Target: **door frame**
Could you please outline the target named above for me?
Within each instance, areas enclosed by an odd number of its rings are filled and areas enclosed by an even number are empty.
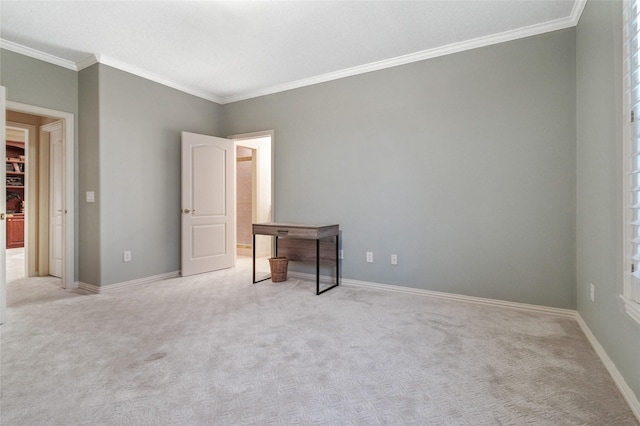
[[[6,101],[6,108],[7,110],[48,117],[61,120],[63,125],[64,152],[63,159],[63,167],[64,171],[63,176],[64,181],[63,186],[63,206],[65,211],[65,215],[63,223],[64,228],[63,235],[63,256],[62,287],[67,290],[77,288],[77,283],[75,279],[75,205],[74,179],[75,173],[74,164],[74,157],[75,153],[74,144],[74,133],[75,129],[74,118],[75,114],[31,105],[10,101]]]
[[[265,130],[256,132],[237,134],[226,137],[234,141],[236,146],[241,146],[255,150],[256,156],[254,163],[254,175],[257,182],[253,191],[252,208],[252,220],[254,223],[259,222],[272,221],[275,216],[274,194],[275,194],[274,178],[275,174],[274,161],[275,156],[274,139],[274,130]],[[267,217],[259,212],[262,208],[258,196],[261,191],[261,184],[264,180],[264,175],[265,171],[260,167],[261,159],[265,154],[269,154],[269,165],[268,176],[270,179],[270,213]],[[268,244],[260,250],[255,255],[259,257],[272,255],[271,244]],[[269,142],[261,141],[257,140],[269,137]]]
[[[0,324],[6,323],[6,309],[7,305],[6,296],[6,248],[0,251]],[[2,113],[0,115],[0,151],[6,153],[6,102],[6,88],[0,85],[0,109]],[[4,196],[0,198],[0,241],[6,241],[6,199]],[[0,172],[0,184],[6,189],[6,169]]]

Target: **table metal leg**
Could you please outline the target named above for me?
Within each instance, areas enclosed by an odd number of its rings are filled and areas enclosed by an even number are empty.
[[[252,247],[253,253],[253,284],[271,279],[271,277],[270,276],[266,278],[256,281],[256,234],[253,234],[253,249]]]
[[[317,248],[316,246],[317,251],[316,280],[316,295],[319,295],[339,285],[339,270],[338,261],[339,263],[338,254],[338,240],[336,235],[336,284],[333,285],[320,291],[319,288],[320,274],[319,270],[320,252],[320,240],[317,240]]]
[[[319,286],[320,278],[320,241],[318,238],[316,241],[316,295],[320,294]]]
[[[339,285],[340,276],[339,269],[339,235],[336,235],[336,285]]]

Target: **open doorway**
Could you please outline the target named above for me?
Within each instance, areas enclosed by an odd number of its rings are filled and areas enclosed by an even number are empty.
[[[246,259],[252,256],[253,248],[252,223],[271,222],[273,218],[273,131],[234,135],[229,137],[236,143],[236,216],[236,225],[237,257]],[[256,238],[256,258],[265,259],[272,254],[272,243],[270,238]]]
[[[7,279],[50,275],[61,279],[61,257],[62,237],[59,232],[59,214],[61,197],[60,174],[62,160],[59,155],[63,126],[60,119],[16,112],[8,110],[6,114],[6,190],[7,236],[6,240],[7,258]]]
[[[9,167],[15,167],[14,163],[23,168],[21,177],[24,190],[19,195],[22,199],[19,209],[13,207],[6,213],[23,217],[23,244],[18,244],[13,241],[10,248],[7,244],[7,279],[19,277],[21,269],[23,277],[37,277],[48,276],[60,278],[60,286],[66,289],[75,288],[74,272],[73,221],[73,201],[73,118],[72,114],[12,102],[8,102],[6,113],[6,141],[16,139],[24,144],[24,157],[10,155],[12,159],[22,160],[9,163],[9,148],[7,148],[7,176],[10,176]],[[7,194],[18,191],[6,185]],[[10,225],[7,220],[7,232]],[[16,169],[13,174],[18,175]]]
[[[7,282],[26,277],[25,248],[25,228],[27,192],[27,183],[26,179],[28,167],[26,155],[26,150],[30,137],[34,132],[35,126],[25,124],[13,123],[9,120],[14,119],[7,114],[7,125],[5,129],[6,141],[5,145],[6,167],[6,176],[4,192],[6,199],[6,278]]]
[[[247,255],[253,252],[251,223],[272,221],[273,211],[273,156],[272,152],[273,140],[272,131],[232,136],[226,139],[188,132],[181,133],[181,275],[185,276],[234,267],[240,262],[251,262],[251,257]],[[240,152],[240,167],[246,169],[242,172],[241,195],[238,200],[236,175],[238,167],[236,152]],[[268,256],[271,252],[270,242],[261,242],[255,245],[260,255]],[[237,206],[239,202],[243,205],[240,210],[240,229],[237,225],[238,221]],[[239,240],[241,245],[239,250],[237,244]]]

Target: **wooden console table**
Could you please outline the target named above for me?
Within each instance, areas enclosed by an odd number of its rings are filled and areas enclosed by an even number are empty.
[[[316,295],[323,293],[339,285],[339,258],[338,254],[339,240],[339,225],[310,225],[270,222],[266,223],[253,224],[253,284],[270,279],[271,277],[256,281],[256,235],[269,235],[275,237],[275,256],[285,256],[292,261],[308,262],[315,261],[316,265]],[[320,291],[320,263],[331,266],[336,265],[336,284]],[[335,244],[323,240],[335,238]]]

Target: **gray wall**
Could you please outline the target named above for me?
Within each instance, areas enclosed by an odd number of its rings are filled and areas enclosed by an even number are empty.
[[[78,73],[70,70],[6,50],[0,48],[0,85],[7,87],[7,100],[74,114],[74,145],[76,152],[74,159],[76,170],[78,166],[77,152],[78,146]],[[75,222],[75,257],[78,258],[78,241],[79,219],[76,215]],[[76,197],[75,210],[78,211],[77,193],[78,181],[76,176],[74,184]],[[74,279],[77,280],[79,275],[79,267],[77,261],[74,273]]]
[[[76,114],[78,110],[78,73],[67,69],[9,51],[0,48],[0,84],[7,88],[7,96],[8,100]]]
[[[78,156],[81,160],[76,174],[80,177],[78,184],[78,192],[81,196],[77,200],[79,206],[78,213],[79,230],[78,241],[78,255],[79,281],[86,283],[100,283],[100,236],[100,212],[99,208],[101,204],[99,196],[94,204],[84,203],[86,191],[96,191],[100,187],[99,175],[100,167],[99,144],[100,140],[99,93],[99,67],[95,65],[80,71],[79,76],[79,139],[82,143],[78,146]]]
[[[588,2],[576,31],[571,29],[227,105],[222,107],[99,64],[78,73],[4,50],[0,50],[0,84],[7,87],[8,100],[80,114],[76,161],[79,212],[77,226],[80,280],[99,286],[179,270],[179,134],[181,130],[220,135],[275,129],[276,220],[341,223],[345,255],[343,276],[349,278],[558,307],[576,307],[636,394],[640,395],[640,372],[636,367],[640,344],[640,329],[623,312],[617,299],[622,287],[621,156],[620,2]],[[84,204],[84,191],[96,190],[96,204]],[[122,250],[133,250],[133,263],[122,264]],[[588,301],[588,285],[596,284],[596,302]],[[369,250],[375,252],[375,264],[366,264],[363,254]],[[399,254],[399,266],[389,265],[390,253]]]
[[[222,106],[226,134],[275,129],[275,220],[341,224],[344,252],[343,277],[360,280],[564,308],[575,308],[575,32],[574,28]],[[365,251],[374,251],[374,264],[365,263]],[[398,266],[389,265],[392,252],[398,255]]]
[[[95,65],[78,73],[2,49],[0,59],[0,84],[6,87],[8,100],[74,113],[76,119],[76,232],[76,280],[95,285],[104,285],[152,276],[180,270],[180,226],[179,147],[181,130],[220,136],[220,105],[102,65]],[[125,264],[121,261],[124,249],[133,251],[133,262]],[[96,191],[96,204],[85,204],[85,192]]]
[[[618,297],[622,290],[622,166],[621,157],[622,123],[621,18],[621,2],[598,2],[588,1],[577,28],[577,214],[577,307],[578,311],[636,395],[640,395],[640,370],[638,366],[638,354],[640,350],[640,327],[625,314]],[[595,283],[595,302],[589,301],[589,283]]]
[[[220,105],[103,65],[97,65],[99,69],[99,188],[96,195],[99,200],[100,218],[100,286],[177,271],[180,267],[180,131],[186,131],[221,136]],[[131,250],[133,262],[123,263],[122,257],[125,250]]]

